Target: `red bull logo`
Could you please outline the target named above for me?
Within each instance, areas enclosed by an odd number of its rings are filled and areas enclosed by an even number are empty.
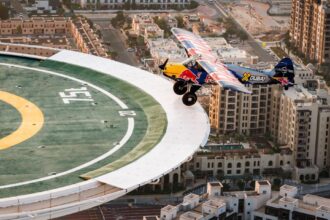
[[[184,70],[179,76],[179,78],[183,79],[187,81],[189,80],[195,83],[198,83],[197,78],[197,76],[192,72],[188,69],[186,70]]]

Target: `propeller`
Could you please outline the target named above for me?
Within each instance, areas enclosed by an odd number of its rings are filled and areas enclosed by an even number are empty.
[[[159,66],[160,69],[163,70],[164,70],[169,59],[166,59],[164,63],[160,65]]]

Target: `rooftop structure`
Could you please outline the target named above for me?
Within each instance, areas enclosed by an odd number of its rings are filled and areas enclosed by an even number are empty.
[[[207,183],[207,194],[199,197],[199,196],[190,194],[184,197],[182,202],[175,207],[173,206],[167,206],[161,209],[160,215],[160,219],[165,220],[200,220],[216,218],[224,219],[229,218],[234,216],[243,219],[249,219],[253,210],[259,208],[267,202],[271,197],[271,184],[267,181],[257,181],[255,191],[251,191],[224,193],[222,191],[222,184],[219,182],[211,182]],[[185,202],[191,200],[192,196],[195,202],[194,205],[190,205]]]
[[[284,185],[280,189],[280,197],[274,197],[266,203],[264,207],[261,209],[253,211],[252,217],[257,218],[267,218],[272,219],[283,218],[291,220],[294,219],[307,219],[305,218],[325,220],[330,218],[330,199],[325,198],[318,196],[306,194],[302,199],[297,198],[297,189],[296,187]],[[288,193],[288,191],[294,193]]]
[[[50,111],[60,109],[53,121],[58,123],[47,123],[43,132],[48,131],[56,126],[62,125],[66,129],[58,129],[57,133],[65,130],[66,138],[61,138],[56,141],[57,154],[51,153],[51,148],[54,138],[45,138],[44,141],[51,141],[43,145],[37,143],[39,139],[28,141],[23,143],[26,149],[31,148],[28,160],[23,160],[24,152],[15,154],[16,168],[29,169],[30,174],[34,170],[33,179],[27,179],[16,172],[17,182],[1,182],[0,219],[8,219],[27,218],[34,216],[41,218],[54,218],[92,207],[119,197],[143,185],[156,181],[186,161],[200,146],[205,144],[209,131],[207,116],[199,104],[188,109],[180,102],[172,102],[176,97],[159,91],[167,91],[170,86],[168,81],[141,70],[103,58],[77,52],[34,46],[7,44],[0,43],[0,52],[9,56],[2,56],[2,74],[13,73],[5,80],[12,80],[13,76],[25,78],[20,86],[13,86],[19,96],[22,85],[28,93],[24,97],[32,100],[47,113],[48,118],[53,117]],[[94,130],[94,135],[101,135],[103,131],[108,129],[112,130],[112,140],[108,140],[108,144],[98,144],[99,148],[93,150],[98,155],[88,153],[83,156],[83,147],[90,149],[94,137],[89,136]],[[140,123],[139,131],[158,132],[155,144],[149,145],[154,137],[146,141],[147,145],[137,139],[132,140],[136,145],[129,147],[134,129]],[[119,153],[122,146],[126,146],[123,156],[131,159],[128,164],[122,161],[114,167],[108,157],[115,152]],[[65,98],[72,90],[66,92],[65,88],[79,88],[85,95],[80,98],[87,97],[82,101]],[[102,118],[90,118],[87,126],[72,126],[75,117],[81,117],[80,123],[86,123],[86,116],[92,111],[83,111],[92,108],[93,116]],[[61,148],[61,143],[73,138],[75,144],[70,144],[70,148],[79,146],[79,150],[73,154],[68,148]],[[74,110],[81,112],[59,122],[61,116],[70,114],[70,109],[76,104],[85,107]],[[142,103],[134,105],[132,100],[145,102],[146,98],[153,111],[137,110],[143,107]],[[75,139],[75,132],[69,130],[74,127],[78,129],[90,129],[85,135]],[[127,127],[127,131],[117,139],[116,133],[122,124]],[[132,92],[136,98],[121,100],[114,93],[121,93],[120,97],[125,97],[127,93]],[[105,117],[114,110],[112,122],[118,120],[116,124],[109,124]],[[153,117],[157,120],[157,124],[143,126],[145,116],[150,124]],[[135,87],[122,89],[116,85],[126,82]],[[108,105],[107,113],[98,114],[98,109]],[[110,81],[112,88],[111,94],[105,91],[102,87],[108,87]],[[128,155],[127,149],[135,150],[136,156]],[[100,167],[95,164],[102,160],[103,166],[108,163],[109,167]],[[128,110],[127,104],[135,106],[134,112]],[[47,185],[55,180],[63,185]],[[10,173],[10,164],[2,166]],[[42,91],[43,95],[36,95],[35,89]],[[90,169],[90,164],[97,166],[97,170]],[[5,153],[3,153],[1,163],[5,163]],[[34,55],[37,49],[43,52],[38,55]],[[63,169],[54,169],[59,166],[68,166]],[[45,137],[46,133],[39,133],[39,137]],[[180,123],[182,130],[178,129],[176,123]],[[17,51],[17,47],[24,47],[24,50]],[[193,129],[193,133],[186,133],[188,129]],[[105,141],[107,138],[98,138],[98,141]],[[49,50],[53,51],[52,55],[45,53]],[[157,99],[155,105],[151,104],[153,99]],[[157,113],[157,117],[151,116],[152,112]],[[191,117],[197,117],[192,124]],[[8,113],[6,118],[15,116]],[[177,117],[171,117],[180,114],[179,122]],[[93,129],[94,125],[98,125],[98,129]],[[39,101],[46,97],[46,102]],[[145,81],[152,82],[146,86]],[[27,56],[31,59],[20,59]],[[9,82],[3,85],[14,85]],[[79,74],[79,80],[74,77]],[[86,161],[86,155],[91,159]],[[67,162],[57,162],[63,159]],[[98,152],[104,148],[105,152]],[[29,73],[31,77],[24,76]],[[109,101],[114,103],[106,105]],[[9,181],[15,180],[13,176]],[[16,146],[11,146],[14,151]],[[137,97],[143,97],[142,101]],[[141,116],[143,120],[137,120]],[[189,134],[189,138],[183,136]],[[148,137],[142,134],[142,138]],[[141,92],[145,94],[139,96]],[[25,195],[20,195],[24,191]]]

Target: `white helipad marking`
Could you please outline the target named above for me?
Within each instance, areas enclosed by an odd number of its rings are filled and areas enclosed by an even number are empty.
[[[114,153],[122,147],[130,138],[133,132],[134,128],[134,118],[128,118],[128,128],[124,136],[116,146],[104,154],[88,162],[76,167],[66,171],[53,175],[32,180],[22,182],[18,183],[0,186],[0,189],[2,189],[20,186],[38,182],[48,180],[55,178],[75,172],[81,169],[85,168],[98,162],[108,157]],[[123,109],[128,109],[128,106],[124,103],[118,98],[105,90],[99,87],[82,80],[62,74],[51,71],[45,70],[29,67],[18,65],[12,64],[0,63],[0,65],[5,66],[14,67],[31,70],[42,72],[49,74],[58,76],[82,83],[87,85],[103,93],[109,97],[113,100]]]

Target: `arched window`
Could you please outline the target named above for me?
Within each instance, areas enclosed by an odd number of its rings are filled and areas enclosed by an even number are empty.
[[[230,163],[228,163],[227,166],[227,168],[232,168],[232,164]]]
[[[245,166],[248,166],[246,167],[250,166],[250,162],[248,161],[246,161],[245,164]]]
[[[237,164],[237,168],[240,168],[241,167],[241,163],[239,161]]]
[[[300,180],[303,181],[304,181],[304,175],[300,175]]]
[[[272,166],[273,165],[273,161],[269,161],[268,164],[268,166]]]
[[[283,160],[280,161],[280,166],[283,166]]]
[[[312,174],[311,177],[312,180],[315,180],[315,174]]]
[[[222,163],[220,161],[218,164],[218,167],[222,167]]]
[[[310,177],[308,173],[305,177],[305,178],[307,181],[311,178]]]

